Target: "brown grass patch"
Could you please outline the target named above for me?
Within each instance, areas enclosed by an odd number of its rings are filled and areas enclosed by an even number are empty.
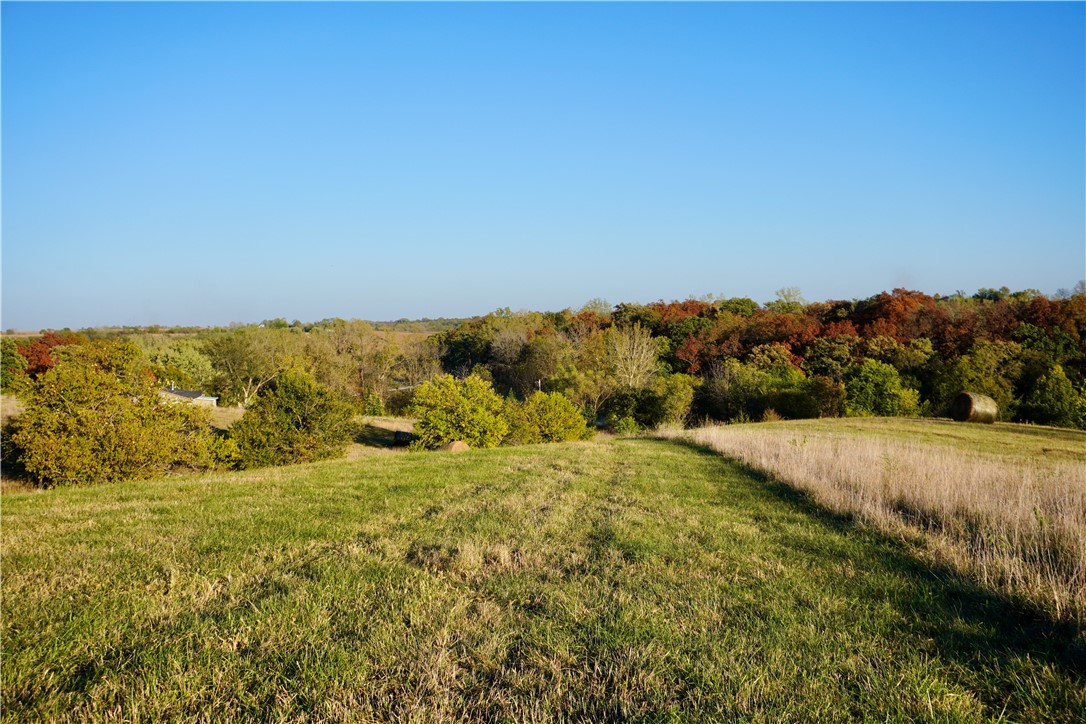
[[[221,430],[227,430],[244,415],[244,409],[240,407],[216,407],[211,408],[211,425]]]
[[[6,423],[11,419],[21,414],[25,409],[25,405],[18,398],[13,395],[4,394],[0,396],[0,424]]]
[[[691,431],[661,431],[663,437],[686,439],[734,458],[811,495],[815,501],[833,511],[857,516],[861,521],[895,534],[921,532],[936,557],[993,589],[1030,600],[1059,619],[1086,625],[1086,467],[1082,463],[1033,457],[1018,459],[929,443],[857,434],[841,436],[830,423],[798,430],[770,425],[714,426]]]

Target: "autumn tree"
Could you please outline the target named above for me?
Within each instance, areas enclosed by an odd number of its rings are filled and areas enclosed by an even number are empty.
[[[47,331],[39,338],[33,340],[27,344],[22,344],[17,347],[18,352],[26,359],[25,373],[32,378],[36,378],[50,369],[57,363],[53,351],[61,347],[80,344],[87,341],[84,337],[65,332],[59,332]]]

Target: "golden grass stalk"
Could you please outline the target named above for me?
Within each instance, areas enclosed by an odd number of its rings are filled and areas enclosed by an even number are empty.
[[[1086,619],[1086,466],[1076,462],[1012,459],[934,444],[854,435],[836,435],[829,431],[797,431],[760,425],[709,426],[692,431],[662,430],[662,437],[686,439],[735,459],[809,494],[817,503],[833,511],[851,515],[888,533],[921,532],[938,561],[948,564],[987,587],[1015,597],[1025,597],[1049,613],[1082,629]]]

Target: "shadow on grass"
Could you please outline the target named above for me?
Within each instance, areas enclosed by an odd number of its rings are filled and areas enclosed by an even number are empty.
[[[362,424],[355,434],[354,441],[365,446],[383,448],[393,448],[395,431],[369,424]]]
[[[650,443],[663,445],[678,444],[703,456],[716,458],[759,484],[751,490],[753,495],[781,504],[811,520],[828,532],[860,539],[865,543],[865,557],[853,560],[859,570],[870,569],[873,562],[882,570],[904,576],[909,584],[898,593],[887,593],[888,602],[900,611],[911,626],[902,634],[932,639],[942,654],[975,671],[1013,669],[1015,660],[1027,658],[1050,665],[1077,684],[1086,687],[1086,646],[1083,642],[1083,631],[1073,624],[1055,620],[1044,611],[985,588],[951,568],[921,560],[905,541],[857,524],[854,516],[836,513],[815,502],[809,494],[747,465],[689,441],[645,440]],[[777,542],[798,550],[802,548],[782,533]]]

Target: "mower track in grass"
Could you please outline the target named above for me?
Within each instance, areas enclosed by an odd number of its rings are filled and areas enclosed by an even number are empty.
[[[485,721],[956,720],[1077,721],[1086,711],[1086,658],[1072,631],[979,590],[957,575],[925,566],[914,543],[891,539],[817,507],[802,495],[714,454],[662,440],[622,439],[449,454],[411,453],[270,470],[3,496],[3,716],[5,720],[168,720]]]

